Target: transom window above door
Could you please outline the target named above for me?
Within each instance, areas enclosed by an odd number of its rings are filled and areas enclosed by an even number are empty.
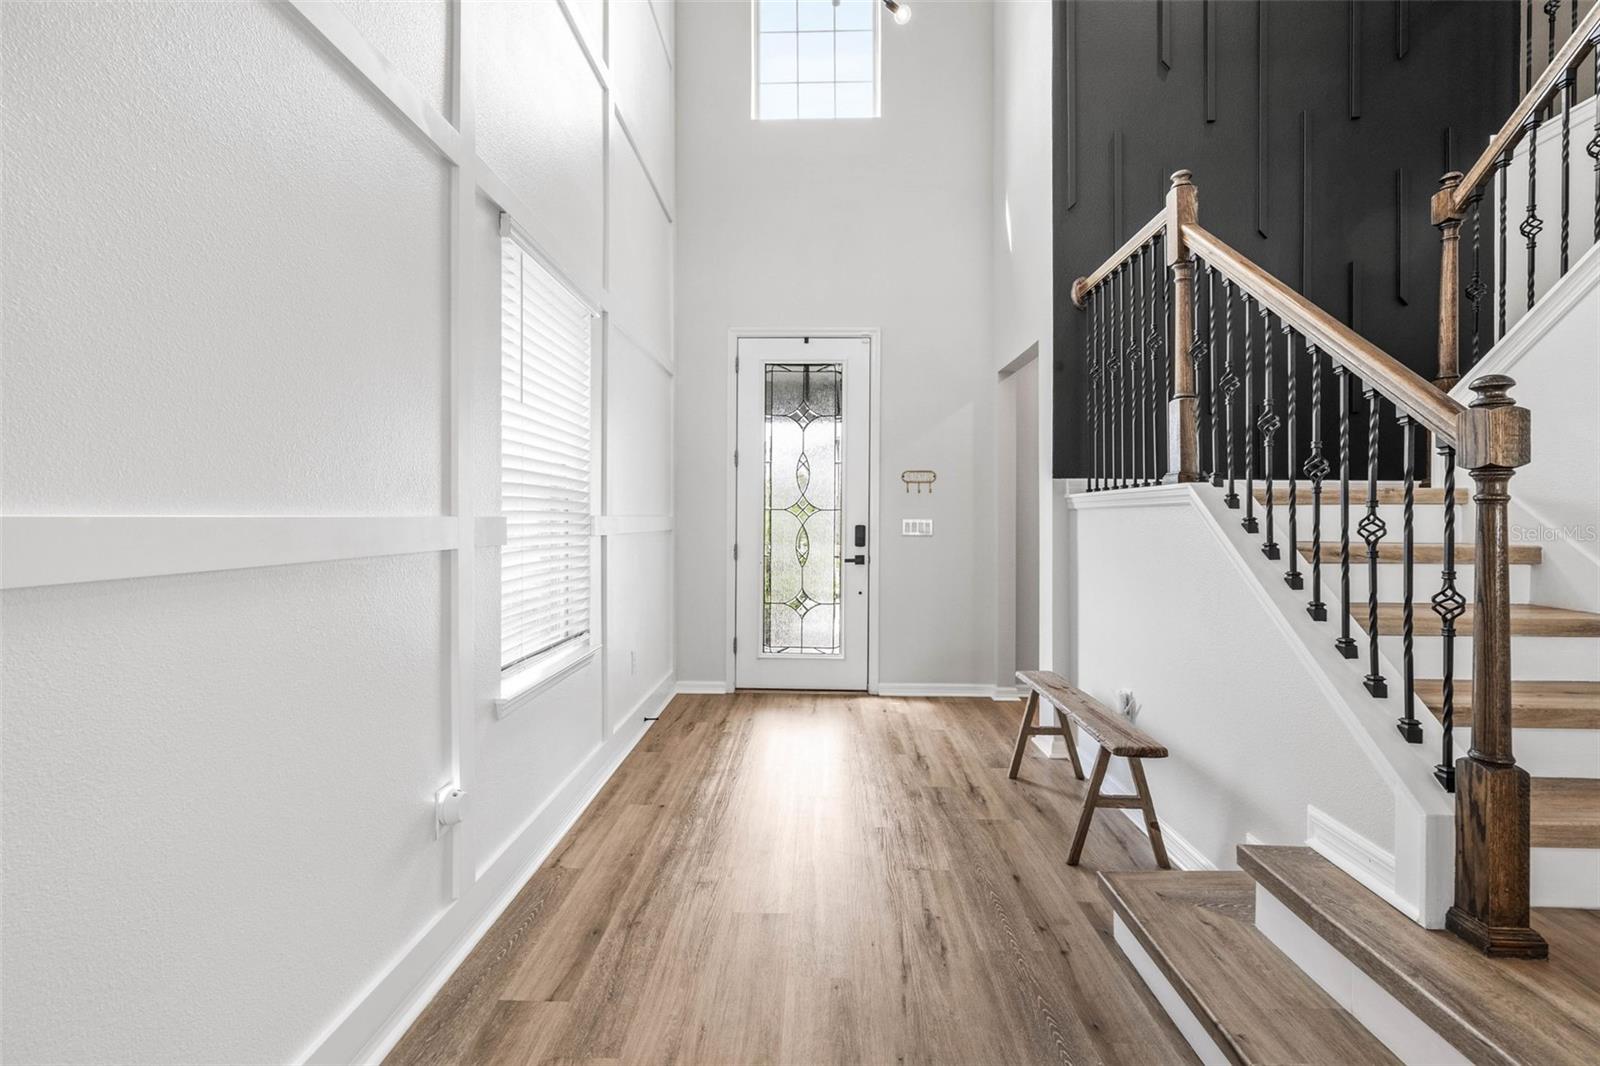
[[[754,112],[757,119],[878,118],[878,50],[879,0],[753,0],[756,18]]]

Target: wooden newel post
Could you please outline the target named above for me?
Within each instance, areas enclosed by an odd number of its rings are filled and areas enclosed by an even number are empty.
[[[1184,233],[1184,226],[1197,223],[1198,195],[1189,170],[1181,170],[1173,174],[1166,201],[1166,235],[1167,263],[1173,274],[1172,322],[1173,334],[1170,340],[1173,373],[1168,422],[1168,473],[1163,480],[1169,482],[1195,482],[1200,481],[1196,378],[1191,344],[1194,338],[1194,268]]]
[[[1456,205],[1456,193],[1464,175],[1453,170],[1440,178],[1440,187],[1431,200],[1431,223],[1441,231],[1440,284],[1438,306],[1438,372],[1433,383],[1447,393],[1459,381],[1459,293],[1459,236],[1463,213]]]
[[[1548,945],[1530,925],[1530,778],[1515,762],[1512,744],[1508,484],[1516,468],[1530,461],[1530,415],[1507,394],[1514,381],[1502,375],[1486,375],[1471,383],[1477,396],[1456,423],[1459,463],[1469,469],[1476,486],[1476,587],[1473,620],[1472,747],[1456,766],[1456,854],[1455,899],[1445,921],[1450,929],[1491,956],[1546,958]]]

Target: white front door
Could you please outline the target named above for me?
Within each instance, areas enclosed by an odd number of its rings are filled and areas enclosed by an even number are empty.
[[[736,366],[737,473],[735,678],[737,687],[866,690],[868,677],[868,578],[869,442],[871,343],[868,337],[740,338]]]

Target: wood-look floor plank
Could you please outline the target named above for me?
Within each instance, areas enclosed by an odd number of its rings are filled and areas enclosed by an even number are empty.
[[[943,1063],[1010,1062],[1104,1063],[1193,1062],[1192,1053],[1112,941],[1109,907],[1094,885],[1098,870],[1149,868],[1145,839],[1126,818],[1100,818],[1078,869],[1063,863],[1084,788],[1065,762],[1028,756],[1019,781],[1005,779],[1020,703],[784,693],[678,697],[386,1061],[390,1063]]]

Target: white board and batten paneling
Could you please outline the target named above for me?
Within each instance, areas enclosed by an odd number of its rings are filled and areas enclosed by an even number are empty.
[[[528,5],[293,1],[289,3],[9,4],[0,9],[4,116],[3,534],[4,928],[7,999],[0,1054],[13,1061],[353,1061],[379,1058],[601,783],[672,690],[672,231],[671,5],[588,0]],[[507,211],[550,269],[598,310],[600,653],[505,718],[493,713],[499,689],[499,215]],[[468,789],[468,820],[436,840],[432,796],[453,779]]]

